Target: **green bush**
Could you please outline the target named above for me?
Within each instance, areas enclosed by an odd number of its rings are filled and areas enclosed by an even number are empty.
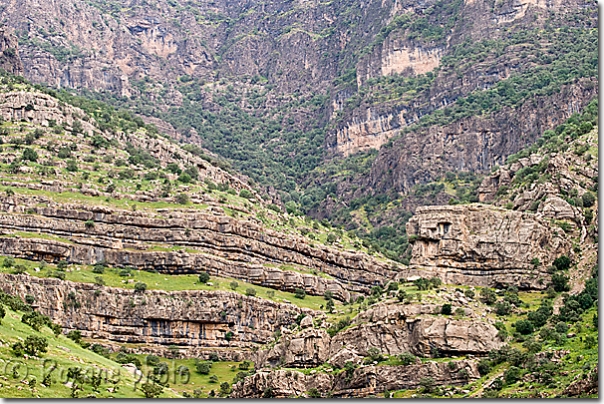
[[[297,288],[296,287],[294,296],[299,299],[303,299],[306,297],[306,293],[304,289]]]
[[[451,315],[452,311],[452,305],[448,303],[446,304],[444,304],[441,308],[441,314],[446,315]]]
[[[247,288],[245,294],[248,296],[255,296],[256,294],[256,290],[253,288]]]
[[[533,325],[530,321],[526,320],[518,320],[515,324],[516,331],[523,335],[528,335],[532,333],[533,333],[534,329]]]
[[[211,370],[212,364],[211,362],[200,362],[196,363],[196,371],[200,374],[204,375],[208,375],[209,374]]]
[[[586,192],[582,195],[581,199],[582,198],[583,205],[585,208],[589,208],[593,206],[595,203],[595,196],[590,192]]]
[[[199,274],[199,282],[203,284],[206,284],[209,280],[210,282],[210,276],[207,271],[206,273],[205,271]]]
[[[26,148],[23,150],[22,159],[25,160],[33,162],[36,162],[38,158],[38,155],[36,151],[30,148]]]
[[[136,292],[142,292],[146,291],[147,287],[147,285],[146,284],[141,282],[137,282],[134,288]]]

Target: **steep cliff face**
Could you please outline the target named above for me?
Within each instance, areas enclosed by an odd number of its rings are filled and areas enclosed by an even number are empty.
[[[141,352],[158,351],[165,355],[169,345],[175,345],[183,350],[182,354],[187,357],[200,356],[216,350],[231,358],[236,353],[247,356],[251,347],[267,343],[275,331],[292,324],[300,313],[321,315],[311,310],[302,309],[290,304],[281,304],[258,298],[243,296],[233,292],[221,292],[187,291],[179,292],[147,291],[143,293],[130,290],[102,287],[95,285],[17,275],[1,274],[0,279],[0,290],[24,299],[26,294],[35,296],[39,312],[48,316],[67,330],[80,330],[85,337],[112,343],[127,343],[139,346]],[[229,331],[233,337],[225,336]]]
[[[399,192],[408,193],[413,186],[441,177],[448,171],[453,172],[460,171],[485,172],[497,165],[503,165],[507,157],[534,143],[546,130],[561,124],[573,114],[578,113],[597,95],[597,80],[583,80],[574,85],[564,86],[559,93],[548,97],[537,97],[517,108],[506,108],[488,117],[478,117],[466,118],[445,126],[432,126],[426,129],[409,132],[393,142],[391,147],[381,149],[365,182],[375,193],[393,189]]]
[[[552,230],[549,223],[529,213],[524,213],[477,205],[470,206],[440,206],[419,208],[414,216],[407,224],[407,232],[413,240],[413,247],[410,270],[422,276],[438,276],[450,283],[486,286],[515,285],[521,288],[546,288],[548,275],[545,269],[559,256],[568,253],[571,246],[569,242]],[[538,268],[529,262],[536,258],[544,265]]]
[[[0,27],[0,69],[4,70],[15,75],[23,75],[24,71],[22,62],[19,53],[18,42],[11,29]]]

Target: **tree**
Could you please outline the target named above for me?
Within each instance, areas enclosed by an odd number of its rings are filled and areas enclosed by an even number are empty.
[[[57,264],[57,268],[60,270],[65,270],[68,266],[68,262],[64,260],[62,260]]]
[[[78,170],[78,166],[76,161],[72,159],[67,162],[66,170],[70,172],[77,172]]]
[[[526,320],[518,320],[515,324],[516,332],[517,330],[520,334],[525,335],[531,334],[534,330],[533,324],[530,321]]]
[[[199,274],[199,282],[203,284],[205,284],[210,280],[210,276],[209,273],[204,271]]]
[[[240,197],[248,199],[251,199],[253,195],[252,194],[249,190],[245,189],[242,189],[239,194]]]
[[[232,290],[236,290],[238,287],[239,286],[237,282],[235,281],[231,281],[229,285]]]
[[[397,295],[397,299],[399,302],[403,302],[407,296],[405,291],[401,289],[401,290],[398,291]]]
[[[562,292],[569,291],[570,287],[568,283],[569,278],[564,275],[561,273],[556,273],[552,275],[552,285],[555,291],[558,292]]]
[[[488,305],[493,305],[497,300],[497,296],[494,290],[490,288],[483,288],[480,293],[481,298],[484,303]]]
[[[441,308],[441,314],[446,315],[450,315],[452,312],[452,305],[448,303],[446,304],[444,304]]]
[[[3,305],[0,305],[0,324],[2,323],[2,319],[6,316],[6,311]]]
[[[210,372],[212,364],[211,362],[197,362],[196,365],[196,371],[201,374],[204,375],[208,375]]]
[[[159,396],[163,391],[163,387],[157,383],[149,382],[142,385],[141,389],[146,398],[155,398]]]
[[[247,288],[246,291],[246,295],[249,296],[255,296],[256,294],[256,290],[253,288]]]
[[[297,288],[296,287],[294,296],[299,299],[303,299],[306,297],[306,293],[304,289]]]
[[[487,375],[491,370],[492,368],[492,364],[490,360],[486,359],[481,359],[478,364],[478,370],[481,376]]]
[[[30,148],[26,148],[23,150],[22,159],[25,160],[33,162],[36,162],[38,158],[38,155],[36,151]]]
[[[582,196],[581,200],[582,198],[583,206],[587,208],[588,208],[593,206],[595,202],[595,198],[593,194],[590,192],[585,192]]]
[[[553,265],[554,266],[555,266],[557,270],[562,271],[569,269],[570,265],[571,265],[571,261],[569,257],[565,255],[562,255],[554,260]]]

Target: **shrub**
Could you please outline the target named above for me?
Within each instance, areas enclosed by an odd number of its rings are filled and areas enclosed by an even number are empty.
[[[199,282],[203,284],[205,284],[210,280],[210,276],[208,273],[204,271],[199,274]]]
[[[498,301],[495,305],[495,311],[497,315],[501,316],[505,316],[510,314],[512,310],[512,308],[511,304],[507,301]]]
[[[303,299],[306,297],[306,293],[304,289],[297,288],[296,287],[294,296],[299,299]]]
[[[147,285],[146,284],[141,282],[137,282],[134,288],[136,292],[142,292],[146,291],[147,287]]]
[[[571,261],[569,257],[565,255],[562,255],[554,260],[553,265],[554,266],[555,266],[557,270],[562,271],[569,269],[570,265],[571,265]]]
[[[98,264],[95,264],[92,270],[93,273],[98,274],[103,274],[105,270],[105,265],[101,263],[96,263]]]
[[[179,175],[178,180],[179,181],[186,184],[190,183],[192,180],[191,176],[188,173],[184,172]]]
[[[490,360],[486,359],[481,359],[478,364],[478,370],[481,376],[487,375],[491,370],[492,368],[492,364]]]
[[[95,224],[93,220],[86,220],[85,223],[85,227],[86,229],[90,229],[94,228]]]
[[[179,204],[185,205],[189,203],[190,201],[190,197],[185,193],[181,193],[176,196],[176,202]]]
[[[497,296],[494,290],[489,288],[483,288],[480,293],[481,298],[484,303],[488,305],[493,305],[497,300]]]
[[[516,331],[523,335],[527,335],[533,333],[534,329],[533,325],[530,321],[526,320],[518,320],[515,324]]]
[[[32,162],[36,162],[38,158],[38,155],[36,151],[30,148],[25,148],[23,152],[22,157],[23,160],[27,160]]]
[[[198,362],[196,365],[196,371],[201,374],[203,375],[207,375],[210,373],[212,364],[211,362]]]
[[[552,275],[552,285],[555,291],[558,292],[562,292],[569,291],[570,287],[568,283],[569,278],[561,273],[556,273]]]
[[[163,391],[163,387],[157,383],[149,382],[142,385],[141,389],[143,393],[146,398],[155,398],[159,396]]]
[[[77,172],[78,170],[78,166],[76,161],[72,159],[67,162],[66,170],[70,172]]]
[[[446,315],[450,315],[452,312],[452,305],[448,303],[446,304],[444,304],[441,308],[441,314]]]
[[[231,341],[234,335],[235,334],[231,331],[229,331],[225,334],[225,338],[227,341]]]
[[[593,194],[589,192],[585,192],[581,197],[583,204],[584,207],[588,208],[593,206],[595,202],[595,198]]]
[[[213,384],[218,382],[219,380],[217,375],[212,375],[211,377],[210,375],[209,382],[212,383],[213,383]]]
[[[240,370],[245,370],[245,371],[249,370],[252,366],[252,362],[248,360],[244,360],[243,362],[238,365],[240,366],[238,366]]]
[[[79,344],[80,344],[82,340],[82,336],[80,331],[78,330],[72,330],[67,334],[67,338],[68,338]]]
[[[307,396],[310,398],[320,398],[322,397],[321,394],[317,388],[312,388],[307,391]]]
[[[229,285],[232,290],[236,290],[238,287],[239,286],[237,282],[235,281],[233,281],[229,283]]]
[[[247,288],[245,294],[248,296],[255,296],[256,294],[256,290],[253,288]]]
[[[239,196],[247,199],[251,199],[253,195],[252,194],[249,190],[245,189],[242,189],[239,194]]]
[[[3,267],[6,268],[12,268],[15,264],[15,259],[11,257],[5,257],[3,261]]]
[[[505,384],[508,385],[512,384],[519,380],[521,376],[521,369],[515,366],[511,366],[504,374],[504,376]]]
[[[6,311],[4,307],[5,306],[0,305],[0,325],[2,321],[2,320],[6,315]]]
[[[36,356],[41,353],[46,353],[48,346],[48,340],[44,337],[35,336],[29,335],[25,340],[21,346],[23,352],[27,354],[32,356]],[[21,344],[20,342],[16,344]]]
[[[62,260],[57,264],[57,268],[60,270],[65,270],[68,266],[69,265],[67,261],[63,260]]]
[[[51,323],[50,319],[46,316],[34,311],[23,314],[21,321],[25,324],[29,326],[36,331],[40,331],[40,328],[45,325],[50,325]]]
[[[403,365],[410,365],[415,363],[416,362],[416,358],[413,354],[406,352],[399,355],[398,354],[398,359],[400,360]]]
[[[232,390],[231,387],[230,383],[226,382],[222,382],[220,386],[220,392],[222,395],[226,395],[230,394]]]

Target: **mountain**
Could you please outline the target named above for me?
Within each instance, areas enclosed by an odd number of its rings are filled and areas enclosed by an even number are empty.
[[[304,1],[231,3],[167,0],[40,2],[15,0],[0,6],[0,165],[0,359],[13,366],[0,379],[0,395],[10,397],[397,397],[507,397],[512,398],[597,397],[598,329],[598,198],[597,13],[594,3],[543,1],[309,2]],[[38,365],[55,359],[56,373]]]

